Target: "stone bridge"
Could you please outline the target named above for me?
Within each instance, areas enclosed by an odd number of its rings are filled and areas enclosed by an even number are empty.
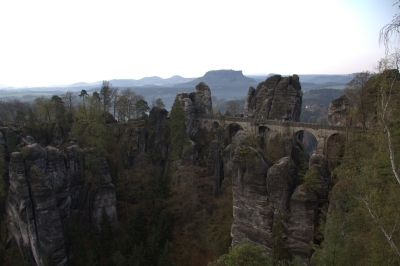
[[[225,117],[223,116],[219,117],[215,116],[197,115],[196,118],[197,123],[201,128],[205,128],[208,130],[212,130],[220,127],[227,128],[233,124],[237,124],[244,130],[254,135],[263,134],[268,139],[272,138],[279,134],[286,136],[291,136],[300,131],[307,131],[314,135],[317,140],[317,149],[316,153],[319,154],[327,155],[327,147],[329,138],[336,134],[346,135],[346,127],[331,126],[326,124],[307,123],[288,121],[268,120],[259,118],[237,117]]]

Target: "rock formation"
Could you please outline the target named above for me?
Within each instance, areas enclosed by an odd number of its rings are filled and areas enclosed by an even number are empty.
[[[302,101],[302,96],[301,87],[298,76],[294,75],[290,77],[283,77],[280,75],[275,75],[268,78],[257,86],[257,90],[250,86],[245,103],[244,110],[244,117],[257,117],[263,119],[287,120],[294,121],[299,121],[300,117]]]
[[[249,134],[244,131],[239,131],[240,137],[234,139],[238,141],[232,145],[234,152],[232,167],[233,212],[234,220],[231,231],[233,245],[240,244],[244,237],[262,246],[269,251],[273,244],[271,236],[271,217],[273,217],[273,210],[268,206],[268,202],[266,182],[266,177],[269,167],[269,163],[265,161],[261,155],[254,149],[245,145]]]
[[[304,185],[299,185],[294,191],[290,200],[290,218],[288,222],[288,239],[287,243],[289,252],[294,256],[299,256],[305,262],[308,264],[313,251],[311,243],[313,243],[314,234],[316,223],[318,204],[317,197],[313,191]]]
[[[204,82],[200,82],[196,87],[196,91],[191,93],[185,92],[180,93],[176,96],[181,103],[183,108],[185,112],[186,122],[186,128],[189,139],[193,139],[196,134],[197,130],[197,125],[195,119],[195,115],[202,114],[212,114],[212,108],[211,93],[210,89]]]
[[[334,126],[346,126],[351,121],[347,121],[347,114],[350,107],[350,103],[348,99],[345,95],[340,96],[340,97],[333,100],[332,101],[329,106],[327,121],[328,119],[328,124]]]
[[[313,252],[311,243],[314,239],[314,232],[318,222],[318,208],[326,202],[330,181],[330,172],[327,159],[322,155],[313,155],[308,166],[317,168],[317,176],[321,181],[320,187],[314,188],[299,184],[298,167],[291,157],[284,157],[273,165],[269,160],[258,151],[250,147],[249,138],[250,134],[244,131],[239,131],[235,136],[233,141],[223,152],[224,166],[230,169],[225,170],[232,176],[233,194],[233,212],[234,220],[231,231],[233,245],[241,243],[244,238],[264,247],[267,252],[271,253],[275,243],[273,232],[275,226],[282,223],[286,230],[283,234],[287,251],[294,256],[299,256],[307,265]]]
[[[64,243],[64,239],[61,220],[57,206],[57,202],[55,194],[51,184],[52,177],[48,175],[47,168],[47,151],[37,144],[27,145],[23,150],[23,153],[16,152],[12,153],[10,161],[10,187],[6,205],[8,219],[7,226],[8,231],[12,235],[30,264],[43,265],[50,262],[51,265],[65,265],[67,261],[67,256]]]
[[[158,107],[153,107],[150,112],[148,122],[146,128],[147,134],[146,151],[151,157],[154,163],[158,165],[164,166],[167,158],[169,145],[168,146],[169,140],[165,136],[164,132],[166,127],[168,115],[168,111],[164,109],[156,108]]]
[[[327,202],[329,189],[330,189],[331,181],[331,172],[329,166],[328,158],[322,155],[315,154],[310,157],[309,163],[309,167],[311,170],[311,167],[315,167],[317,171],[317,178],[320,180],[321,184],[320,186],[315,192],[318,199],[318,204],[320,207]]]
[[[182,152],[182,158],[181,165],[198,165],[198,154],[196,146],[196,143],[190,140],[189,139],[188,144],[184,145]]]
[[[98,234],[100,230],[99,223],[103,208],[109,216],[114,231],[117,223],[115,188],[108,170],[108,166],[104,158],[100,158],[100,167],[93,173],[90,181],[85,174],[85,157],[84,150],[75,145],[68,147],[63,151],[50,146],[42,148],[38,143],[26,145],[20,152],[13,152],[10,159],[9,174],[10,188],[6,202],[7,224],[8,231],[20,248],[24,256],[30,264],[43,265],[66,265],[68,256],[64,238],[68,234],[71,210],[81,213],[83,219],[88,220]]]

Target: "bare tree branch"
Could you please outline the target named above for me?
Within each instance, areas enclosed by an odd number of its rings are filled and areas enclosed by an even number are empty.
[[[368,210],[375,223],[376,223],[385,236],[385,237],[393,250],[395,253],[400,265],[400,253],[397,247],[393,241],[392,239],[392,235],[394,230],[394,228],[390,236],[389,234],[388,234],[381,223],[379,221],[376,214],[374,213],[368,203],[364,198],[360,197],[354,197],[359,200],[360,200],[364,203]],[[396,223],[397,225],[397,220]]]

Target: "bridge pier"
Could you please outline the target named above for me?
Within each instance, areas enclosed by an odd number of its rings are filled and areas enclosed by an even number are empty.
[[[318,138],[317,139],[317,147],[316,154],[323,155],[325,155],[326,151],[326,138],[324,137],[320,137]]]

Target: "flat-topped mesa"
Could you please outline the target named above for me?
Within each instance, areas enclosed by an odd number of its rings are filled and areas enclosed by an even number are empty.
[[[189,137],[189,139],[193,139],[197,131],[197,127],[195,124],[195,115],[202,114],[208,115],[212,114],[212,109],[211,90],[204,82],[200,82],[200,83],[196,85],[196,91],[188,93],[189,92],[182,92],[177,94],[176,98],[180,101],[185,112],[187,133]]]
[[[300,121],[301,108],[302,104],[302,94],[300,81],[297,75],[287,77],[283,77],[280,75],[274,75],[259,84],[256,89],[250,86],[245,103],[244,110],[244,117],[255,117],[263,119],[270,119],[288,121]]]

